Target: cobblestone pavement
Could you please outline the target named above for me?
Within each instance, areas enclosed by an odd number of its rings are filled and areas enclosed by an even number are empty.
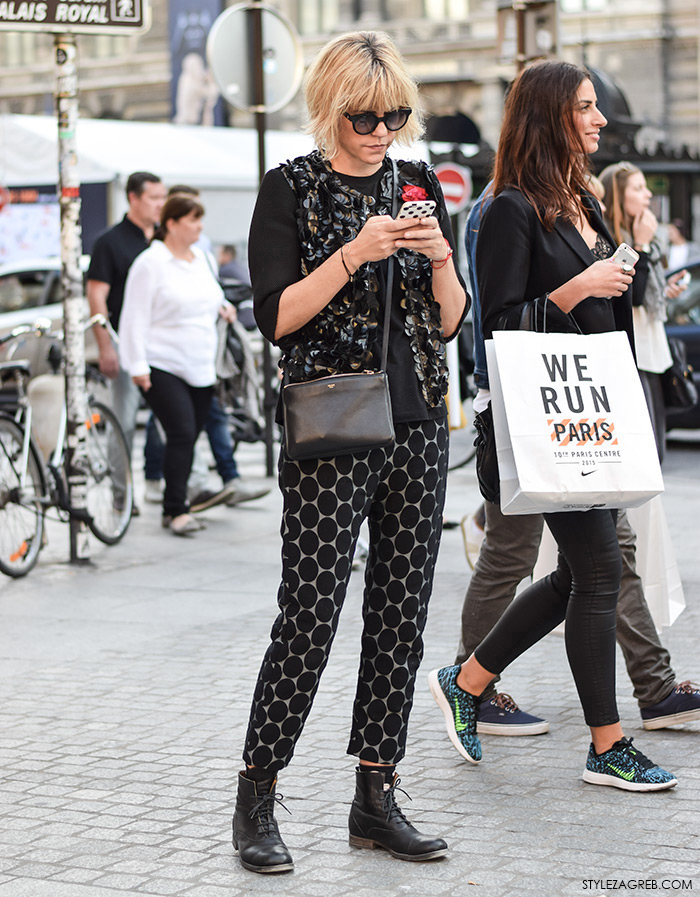
[[[205,513],[208,529],[191,540],[176,539],[158,527],[159,509],[145,504],[123,543],[110,549],[94,544],[94,567],[66,565],[67,531],[57,525],[38,567],[23,581],[0,580],[0,897],[115,897],[119,895],[218,897],[245,895],[409,897],[615,894],[642,888],[668,894],[700,889],[700,776],[697,765],[700,723],[645,734],[620,660],[618,667],[620,706],[624,727],[655,760],[678,774],[680,785],[668,793],[636,794],[586,785],[581,778],[588,742],[560,636],[549,636],[507,670],[502,685],[521,705],[550,719],[551,733],[533,738],[484,738],[484,762],[477,768],[463,762],[452,748],[425,684],[428,670],[452,661],[457,642],[459,613],[469,575],[459,528],[445,531],[402,779],[413,800],[400,801],[411,818],[424,831],[445,836],[451,848],[449,859],[431,864],[405,864],[380,851],[357,851],[348,846],[346,820],[353,789],[353,760],[345,754],[357,663],[362,573],[355,572],[334,650],[294,762],[279,780],[290,815],[279,811],[281,827],[297,864],[294,874],[275,878],[243,872],[232,852],[229,829],[235,779],[253,683],[273,618],[279,565],[279,500],[275,489],[267,498],[234,509],[218,508]],[[672,448],[666,466],[666,506],[684,580],[688,607],[675,626],[664,633],[680,678],[698,678],[700,477],[696,444]],[[456,521],[479,502],[472,466],[451,472],[446,518]],[[259,446],[242,450],[245,473],[261,473]]]

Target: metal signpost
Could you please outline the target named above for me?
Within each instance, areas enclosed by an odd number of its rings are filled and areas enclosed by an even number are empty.
[[[76,33],[131,33],[145,31],[150,26],[149,9],[145,0],[72,0],[66,3],[55,0],[1,0],[0,5],[0,30],[49,32],[55,34],[56,84],[56,104],[58,123],[59,196],[62,270],[67,427],[67,462],[69,503],[79,514],[70,517],[70,560],[77,563],[89,561],[89,541],[85,524],[79,519],[81,511],[86,511],[86,487],[87,453],[86,430],[87,403],[86,398],[84,337],[85,310],[81,269],[80,184],[77,166],[76,128],[78,119],[78,85]]]
[[[266,114],[281,109],[294,97],[300,86],[303,73],[303,59],[300,39],[293,25],[275,9],[255,0],[228,8],[218,17],[212,26],[207,43],[207,56],[211,72],[225,100],[238,109],[254,113],[258,138],[259,183],[266,172],[265,151]],[[263,359],[266,459],[266,473],[271,476],[274,470],[273,447],[274,413],[276,402],[272,386],[273,374],[269,341],[263,340]]]

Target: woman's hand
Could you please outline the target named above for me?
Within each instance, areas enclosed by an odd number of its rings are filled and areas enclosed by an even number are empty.
[[[397,247],[410,249],[426,256],[432,261],[444,261],[449,254],[445,239],[437,219],[432,217],[412,221],[409,227],[397,241]]]
[[[665,297],[669,299],[674,300],[684,293],[688,286],[678,283],[682,278],[686,276],[687,272],[685,269],[668,278],[664,293]]]
[[[132,377],[133,383],[144,392],[148,392],[151,387],[151,381],[150,374],[141,375]]]
[[[549,294],[549,298],[566,313],[570,311],[580,302],[589,297],[605,298],[621,296],[630,286],[634,273],[634,269],[627,265],[620,265],[609,260],[599,260],[594,263],[556,290]]]
[[[655,216],[651,210],[647,208],[641,211],[635,218],[632,225],[633,239],[635,246],[640,246],[650,244],[656,233],[658,226],[658,222]]]
[[[231,304],[227,303],[222,305],[219,309],[219,315],[222,319],[228,323],[234,323],[237,318],[237,313],[236,308]]]
[[[356,270],[362,265],[370,261],[377,261],[390,257],[399,247],[399,242],[410,225],[404,220],[397,220],[387,215],[369,217],[355,239],[345,244],[343,248],[346,261]]]

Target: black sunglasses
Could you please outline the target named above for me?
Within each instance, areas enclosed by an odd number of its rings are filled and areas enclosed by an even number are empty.
[[[344,115],[351,123],[354,131],[361,135],[367,135],[373,133],[380,123],[384,123],[388,131],[397,131],[405,126],[412,112],[412,108],[401,108],[390,112],[381,118],[372,112],[367,112],[351,115],[346,112]]]

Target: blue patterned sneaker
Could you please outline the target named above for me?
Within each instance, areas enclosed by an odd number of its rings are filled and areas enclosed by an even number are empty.
[[[663,700],[640,710],[644,728],[650,730],[660,729],[669,726],[694,721],[700,719],[700,688],[688,680],[677,684],[668,696]]]
[[[643,753],[632,747],[632,738],[621,738],[609,750],[598,755],[591,744],[583,777],[584,781],[594,784],[608,785],[630,791],[653,791],[667,789],[677,785],[677,779],[671,774],[653,763]]]
[[[510,696],[504,693],[498,693],[492,699],[481,702],[478,710],[476,730],[478,734],[509,736],[529,736],[542,734],[549,731],[549,725],[547,721],[522,711]]]
[[[428,681],[432,695],[445,716],[447,733],[453,745],[464,758],[474,764],[479,763],[482,757],[481,745],[476,732],[476,721],[479,704],[478,698],[464,691],[455,683],[461,668],[458,664],[429,672]]]

